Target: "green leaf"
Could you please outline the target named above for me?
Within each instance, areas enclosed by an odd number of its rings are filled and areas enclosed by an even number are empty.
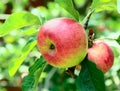
[[[35,79],[34,75],[28,75],[24,77],[22,81],[22,91],[34,91],[33,86],[35,81],[34,77]]]
[[[120,15],[120,0],[117,0],[117,10]]]
[[[120,46],[120,35],[116,40]]]
[[[108,2],[110,3],[101,3],[101,4],[96,10],[96,12],[101,12],[99,11],[107,10],[111,11],[112,10],[116,10],[116,4],[112,2]]]
[[[38,32],[38,28],[40,28],[40,26],[36,26],[36,27],[29,28],[24,31],[23,31],[20,33],[24,36],[29,36],[36,35]]]
[[[116,10],[116,1],[113,2],[113,0],[93,0],[91,7],[92,10],[95,10],[95,12],[99,12],[105,10]]]
[[[46,65],[46,62],[42,56],[40,58],[35,61],[34,65],[32,65],[29,69],[29,75],[24,78],[22,82],[22,91],[37,91],[34,89],[36,89],[39,79],[40,76]]]
[[[40,24],[39,18],[36,16],[28,12],[20,12],[18,13],[14,13],[12,14],[8,17],[3,25],[1,25],[0,30],[0,36],[3,36],[7,34],[13,30],[23,27],[27,26]]]
[[[74,7],[72,0],[55,0],[58,4],[71,14],[75,20],[79,21],[79,16],[80,16],[78,12]]]
[[[81,63],[82,67],[82,68],[78,78],[76,79],[76,83],[78,90],[79,91],[105,91],[104,74],[103,76],[103,73],[98,69],[97,69],[95,64],[91,62],[86,59]]]
[[[93,10],[97,7],[98,7],[98,6],[100,2],[100,0],[93,0],[91,7],[92,11]]]
[[[28,41],[26,45],[25,45],[23,49],[20,57],[15,59],[15,60],[11,62],[9,66],[9,71],[8,69],[9,72],[10,77],[11,76],[15,76],[14,75],[20,66],[27,56],[32,49],[33,49],[37,42],[35,41],[37,40],[32,39]]]

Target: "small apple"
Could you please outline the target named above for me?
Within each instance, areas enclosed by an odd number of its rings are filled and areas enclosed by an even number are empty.
[[[88,47],[88,42],[86,33],[84,29],[80,24],[73,20],[69,18],[57,18],[50,20],[45,23],[40,29],[39,33],[38,34],[37,44],[40,51],[43,56],[47,62],[53,66],[61,68],[66,68],[74,66],[80,63],[85,57],[87,53]]]
[[[102,24],[101,23],[98,27],[98,30],[102,32],[103,31],[105,30],[105,26]]]
[[[94,41],[93,43],[93,47],[88,49],[88,59],[96,64],[96,65],[101,71],[105,73],[112,67],[114,60],[114,55],[112,49],[111,50],[110,46],[108,46],[105,42],[101,41]]]

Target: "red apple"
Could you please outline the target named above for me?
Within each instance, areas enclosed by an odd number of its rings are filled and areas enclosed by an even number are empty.
[[[98,27],[98,30],[102,32],[103,31],[105,30],[105,26],[102,24],[101,23]]]
[[[85,31],[83,27],[80,24],[73,20],[69,18],[58,18],[50,20],[43,25],[40,29],[39,34],[38,32],[38,37],[37,44],[40,51],[43,56],[48,63],[56,67],[63,68],[71,67],[76,65],[80,63],[84,58],[85,57],[87,52],[88,46],[87,36]]]
[[[88,49],[88,59],[96,64],[96,65],[99,69],[105,73],[106,72],[112,67],[114,59],[114,55],[112,49],[111,50],[110,46],[109,46],[104,42],[100,41],[96,41],[94,42],[93,43],[93,47]]]

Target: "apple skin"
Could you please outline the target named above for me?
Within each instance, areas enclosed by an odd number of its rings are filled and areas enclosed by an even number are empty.
[[[108,71],[110,71],[108,70],[112,67],[114,60],[114,55],[112,49],[111,50],[110,46],[108,46],[105,42],[97,40],[98,41],[94,41],[93,43],[93,47],[88,49],[88,59],[96,64],[97,67],[104,73],[106,73]]]
[[[85,57],[87,53],[88,47],[88,39],[85,31],[83,27],[75,21],[69,18],[57,18],[50,20],[45,23],[40,29],[39,34],[38,32],[38,37],[37,42],[38,48],[43,56],[47,62],[53,66],[61,68],[65,68],[72,67],[80,63]]]

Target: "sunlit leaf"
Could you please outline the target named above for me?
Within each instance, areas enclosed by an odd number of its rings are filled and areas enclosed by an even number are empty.
[[[116,10],[116,1],[114,0],[93,0],[91,7],[91,9],[95,10],[95,12],[99,12],[105,10]]]
[[[39,78],[42,72],[46,65],[45,63],[46,63],[42,56],[40,58],[35,61],[34,65],[32,65],[29,69],[29,75],[24,78],[22,82],[22,91],[35,91],[37,85],[39,80]]]
[[[86,59],[81,63],[82,68],[78,78],[76,79],[76,83],[78,90],[79,91],[105,91],[104,76],[102,72],[97,68],[96,68],[95,64],[91,62]]]
[[[3,13],[6,7],[3,2],[0,2],[0,13]]]
[[[117,0],[117,8],[119,14],[120,12],[120,0]]]
[[[38,33],[37,29],[33,28],[29,28],[31,29],[27,29],[27,30],[22,32],[22,35],[26,36],[30,36],[34,35]]]
[[[93,0],[91,7],[92,11],[93,10],[97,7],[98,7],[98,6],[100,2],[100,0]]]
[[[29,53],[34,47],[36,44],[36,40],[30,39],[32,40],[29,40],[23,49],[22,52],[21,56],[17,58],[13,61],[11,63],[9,66],[9,75],[12,76],[14,75],[22,63],[25,59]]]
[[[100,2],[102,3],[97,7],[96,12],[99,12],[105,10],[110,10],[108,11],[112,10],[116,10],[116,2],[106,2],[108,3],[104,2]]]
[[[20,12],[18,13],[14,13],[9,16],[6,20],[4,24],[0,26],[0,36],[3,36],[7,34],[13,30],[26,26],[35,25],[39,25],[40,23],[39,18],[36,16],[28,12]]]
[[[78,12],[74,7],[72,0],[55,0],[58,4],[71,14],[75,20],[79,21],[79,13]]]

